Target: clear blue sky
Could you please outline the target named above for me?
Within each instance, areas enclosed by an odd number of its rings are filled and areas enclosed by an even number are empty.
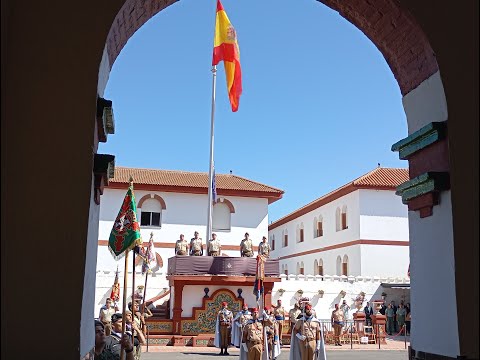
[[[243,92],[238,113],[232,113],[229,105],[222,62],[218,71],[215,131],[215,164],[217,173],[232,173],[285,190],[284,198],[269,207],[270,221],[275,220],[376,167],[377,163],[389,167],[407,167],[406,162],[398,160],[398,154],[390,151],[391,145],[407,135],[407,126],[398,85],[383,56],[365,35],[335,12],[315,0],[222,0],[224,7],[237,32],[241,54],[243,78]],[[117,131],[100,148],[100,152],[114,154],[119,166],[208,172],[209,153],[211,92],[211,64],[213,41],[215,0],[182,0],[170,6],[145,24],[128,42],[114,64],[105,94],[106,98],[113,100]]]

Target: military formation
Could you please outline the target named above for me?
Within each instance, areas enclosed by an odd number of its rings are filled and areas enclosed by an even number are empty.
[[[261,313],[258,308],[254,308],[250,311],[247,304],[243,303],[243,308],[236,314],[229,310],[227,301],[222,303],[222,308],[217,314],[216,325],[215,346],[221,349],[219,355],[229,355],[227,346],[232,345],[240,349],[240,360],[275,360],[281,353],[281,343],[285,318],[285,312],[280,299],[276,305],[271,307],[265,307]],[[316,317],[311,304],[308,300],[298,302],[290,312],[291,329],[290,360],[325,360],[326,358],[322,327],[320,322]]]
[[[194,235],[189,244],[185,238],[184,234],[180,234],[179,240],[176,241],[175,246],[175,255],[180,256],[204,256],[204,247],[202,238],[199,237],[199,233],[195,230]],[[206,249],[206,255],[211,256],[222,256],[222,249],[221,242],[216,233],[212,233],[212,239],[208,240],[205,247]],[[254,249],[253,242],[250,238],[248,231],[241,241],[239,247],[241,257],[254,257]],[[267,241],[267,238],[264,236],[258,246],[258,255],[262,255],[267,258],[270,256],[271,248]]]

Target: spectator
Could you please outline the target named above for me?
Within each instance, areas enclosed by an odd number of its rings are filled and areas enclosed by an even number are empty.
[[[398,308],[395,304],[395,301],[392,300],[391,302],[392,308],[394,312],[394,316],[393,331],[396,332],[398,331],[397,327],[396,314]]]
[[[411,314],[410,303],[407,303],[406,308],[406,315],[405,319],[406,329],[406,335],[410,335],[411,327]]]
[[[120,353],[122,348],[125,350],[126,360],[135,360],[133,352],[134,348],[133,349],[132,339],[128,334],[124,334],[121,338],[121,333],[122,321],[121,314],[115,314],[112,317],[112,335],[107,336],[105,335],[104,326],[101,321],[95,320],[95,337],[94,360],[120,360]],[[116,328],[118,331],[118,323],[120,323],[119,328],[119,333],[113,334]],[[116,315],[120,315],[120,318],[114,316]]]
[[[382,304],[380,310],[379,309],[380,314],[385,315],[386,311],[386,307],[385,304]]]
[[[107,298],[105,304],[100,310],[99,316],[99,320],[103,323],[105,331],[105,335],[107,335],[107,336],[111,334],[111,317],[114,313],[118,311],[118,308],[115,304],[115,307],[112,307],[112,300],[111,298]]]
[[[385,311],[386,319],[387,319],[386,324],[387,329],[386,330],[388,335],[392,335],[392,333],[396,330],[394,329],[395,313],[391,303],[389,304]]]
[[[403,327],[405,323],[406,314],[406,310],[401,302],[396,312],[398,327],[399,331],[404,331]]]
[[[373,314],[373,308],[371,307],[369,302],[367,302],[365,307],[364,308],[364,312],[366,316],[366,325],[368,326],[372,326],[371,314],[372,316]]]

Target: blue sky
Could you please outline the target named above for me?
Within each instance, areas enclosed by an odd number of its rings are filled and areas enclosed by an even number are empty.
[[[376,167],[378,163],[387,167],[407,167],[406,162],[398,160],[398,154],[390,151],[391,145],[407,135],[407,125],[398,85],[381,53],[365,35],[335,12],[315,0],[222,0],[224,7],[237,32],[240,47],[243,78],[243,90],[238,113],[231,113],[222,62],[218,70],[215,128],[215,165],[217,173],[232,173],[285,190],[284,198],[269,207],[270,221],[275,220]],[[116,155],[116,166],[122,166],[207,172],[209,164],[211,89],[211,64],[216,0],[181,0],[158,14],[137,31],[128,42],[114,64],[104,96],[113,101],[117,132],[100,146],[100,152]]]

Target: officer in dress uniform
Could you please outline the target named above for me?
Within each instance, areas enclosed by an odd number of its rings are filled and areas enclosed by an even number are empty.
[[[203,246],[202,239],[198,236],[199,234],[196,230],[194,233],[194,238],[191,239],[190,246],[190,255],[193,256],[203,256]]]
[[[249,232],[245,233],[245,238],[241,241],[240,245],[240,249],[241,257],[253,257],[254,253],[253,252],[253,244],[251,239],[249,239]]]
[[[221,349],[220,355],[229,355],[227,350],[229,345],[229,339],[232,327],[233,320],[233,316],[232,312],[228,308],[228,303],[223,301],[222,306],[222,310],[220,310],[217,316],[216,327],[218,329],[216,333],[215,345]]]
[[[264,344],[263,343],[264,339],[264,335],[263,326],[259,318],[259,313],[258,308],[254,308],[252,312],[252,319],[248,322],[243,331],[242,342],[246,344],[248,351],[247,360],[261,360],[262,358]]]
[[[301,311],[297,302],[294,304],[294,308],[293,308],[289,311],[289,315],[290,329],[291,334],[295,334],[294,333],[293,329],[296,323],[297,319],[298,316],[301,315]]]
[[[278,326],[279,337],[280,345],[283,345],[282,341],[283,329],[285,317],[285,310],[283,306],[282,307],[282,303],[281,299],[277,299],[277,305],[275,306],[271,305],[274,307],[274,311],[273,311],[275,319],[276,319]]]
[[[241,346],[241,342],[243,333],[243,329],[246,324],[252,319],[252,315],[248,308],[247,303],[244,303],[242,310],[238,312],[233,320],[232,338],[232,342],[234,346],[239,347]]]
[[[264,310],[263,324],[265,328],[265,334],[267,337],[268,354],[268,358],[271,360],[275,359],[278,355],[279,350],[278,335],[278,325],[272,312],[269,307],[265,307]]]
[[[258,248],[258,253],[259,255],[263,255],[267,258],[269,258],[270,253],[271,249],[270,245],[268,244],[267,239],[265,236],[263,236],[262,241],[259,245]]]
[[[212,239],[209,240],[208,245],[208,256],[220,256],[221,254],[221,246],[220,241],[215,233],[212,233]]]
[[[182,234],[180,234],[180,239],[176,241],[175,248],[175,255],[181,255],[179,256],[187,255],[188,249],[188,242],[184,239],[184,235]]]
[[[313,360],[317,352],[320,348],[320,323],[314,316],[312,312],[312,308],[311,304],[305,304],[305,315],[298,320],[295,325],[294,330],[296,337],[301,341],[298,343],[300,350],[301,360]]]

